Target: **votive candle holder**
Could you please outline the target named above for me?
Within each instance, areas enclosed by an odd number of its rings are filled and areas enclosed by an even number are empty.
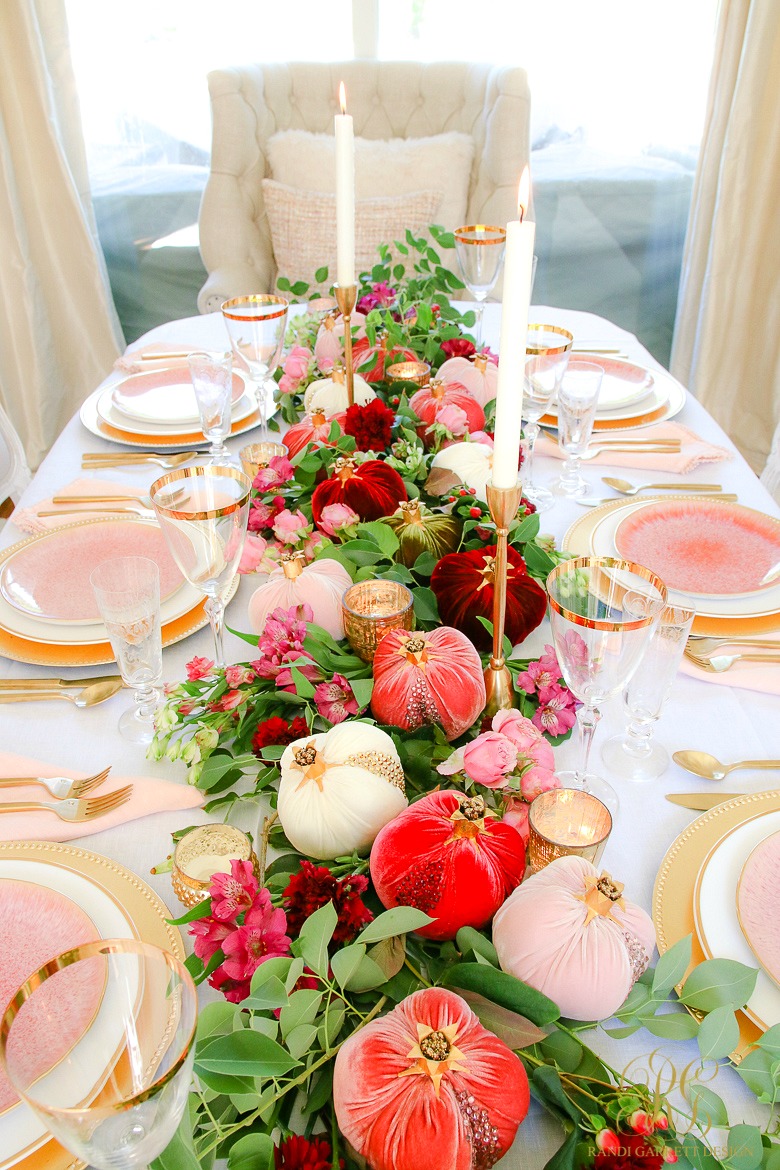
[[[262,442],[243,447],[238,454],[245,474],[253,481],[259,470],[268,466],[273,457],[287,457],[287,449],[283,444],[274,442]]]
[[[215,872],[230,872],[230,861],[234,859],[251,861],[255,872],[258,877],[258,863],[250,838],[236,827],[224,824],[208,824],[191,829],[180,838],[173,851],[173,862],[171,874],[173,889],[180,902],[189,909],[209,896],[210,881]]]
[[[346,637],[355,654],[364,661],[371,662],[379,642],[390,631],[396,629],[412,630],[414,626],[413,595],[403,584],[390,580],[367,580],[353,585],[345,593],[342,599],[342,608]]]
[[[612,829],[612,817],[606,806],[597,798],[584,790],[572,788],[555,788],[542,793],[535,798],[529,809],[529,863],[532,872],[537,872],[556,859],[566,856],[579,856],[597,865],[602,856]]]
[[[386,379],[391,382],[403,381],[413,383],[421,387],[427,385],[430,380],[431,368],[429,364],[421,361],[413,361],[409,360],[392,364],[388,366],[385,372]]]

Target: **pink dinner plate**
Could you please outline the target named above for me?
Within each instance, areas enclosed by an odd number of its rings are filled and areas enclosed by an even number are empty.
[[[652,502],[629,513],[615,531],[614,541],[619,556],[645,566],[659,575],[669,588],[700,596],[742,596],[760,592],[777,583],[772,570],[780,570],[780,521],[748,508],[708,499]]]
[[[754,848],[744,865],[738,884],[736,900],[739,923],[748,945],[760,964],[775,982],[780,984],[780,918],[777,913],[778,901],[780,897],[780,833],[774,833]]]
[[[160,570],[161,599],[166,599],[183,584],[183,577],[167,549],[162,532],[155,523],[140,520],[108,519],[104,522],[75,526],[44,533],[28,542],[6,560],[0,571],[0,592],[7,603],[24,614],[47,621],[95,624],[101,621],[90,578],[93,568],[103,561],[117,557],[144,556],[156,562]]]
[[[147,423],[181,425],[199,422],[199,413],[188,369],[179,367],[150,371],[130,376],[117,385],[111,396],[112,403],[119,412],[135,420]],[[235,371],[232,376],[232,405],[236,404],[244,393],[247,384]]]

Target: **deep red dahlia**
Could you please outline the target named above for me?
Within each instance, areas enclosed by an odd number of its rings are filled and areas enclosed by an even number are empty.
[[[392,439],[392,431],[395,415],[378,397],[363,406],[354,404],[347,409],[343,430],[354,437],[359,451],[369,451],[384,452],[389,446]]]
[[[476,352],[476,347],[472,342],[465,338],[452,338],[441,343],[441,348],[448,358],[457,357],[464,357],[468,358]]]
[[[594,1170],[661,1170],[664,1164],[664,1159],[658,1150],[649,1144],[646,1136],[639,1134],[618,1133],[619,1148],[617,1153],[600,1152],[596,1156],[593,1164]]]
[[[294,1135],[281,1143],[274,1151],[274,1161],[276,1170],[331,1170],[331,1145],[323,1139],[307,1139],[298,1135]]]
[[[284,893],[287,928],[293,938],[297,937],[306,919],[320,907],[332,900],[338,916],[338,922],[333,937],[333,944],[340,945],[350,942],[374,917],[360,898],[369,885],[367,877],[360,875],[350,875],[337,880],[325,866],[317,866],[307,860],[302,860],[298,873],[292,875]]]
[[[267,719],[259,723],[254,734],[252,742],[252,749],[257,755],[265,747],[271,745],[286,745],[309,734],[309,729],[304,717],[297,716],[289,723],[281,717],[275,716]]]

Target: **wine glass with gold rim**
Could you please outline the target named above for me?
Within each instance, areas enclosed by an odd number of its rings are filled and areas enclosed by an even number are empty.
[[[476,343],[479,350],[482,343],[484,302],[496,284],[504,260],[506,241],[506,228],[494,225],[477,224],[458,227],[454,233],[456,253],[464,282],[477,303],[476,314]]]
[[[253,294],[229,299],[222,304],[222,312],[233,351],[240,364],[246,367],[255,384],[262,437],[267,438],[267,424],[273,405],[273,388],[271,378],[281,359],[289,303],[285,298],[272,294]]]

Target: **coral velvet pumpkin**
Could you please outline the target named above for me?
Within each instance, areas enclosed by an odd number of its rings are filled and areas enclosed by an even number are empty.
[[[440,723],[449,741],[455,739],[473,724],[485,707],[486,693],[481,659],[471,642],[460,632],[445,625],[429,632],[410,632],[398,629],[389,631],[379,642],[373,660],[374,685],[371,702],[372,713],[379,722],[411,730],[430,723]]]
[[[380,901],[386,908],[410,904],[436,920],[416,932],[422,936],[438,939],[452,939],[462,926],[484,927],[513,890],[522,882],[525,866],[525,847],[517,830],[492,816],[481,796],[470,797],[450,790],[431,793],[411,805],[378,833],[370,857],[371,878]]]
[[[423,552],[428,552],[437,560],[447,553],[455,550],[460,541],[463,526],[458,516],[430,510],[417,498],[401,503],[394,514],[385,521],[399,539],[399,548],[395,555],[395,560],[411,568]]]
[[[490,651],[492,640],[487,630],[476,618],[480,615],[492,621],[493,609],[495,545],[484,548],[449,554],[441,559],[434,569],[430,584],[437,598],[441,619],[466,634],[478,648]],[[543,621],[546,610],[546,595],[544,590],[527,572],[524,558],[510,545],[508,551],[506,616],[505,632],[515,646],[519,644]]]
[[[477,354],[470,359],[463,357],[453,357],[444,362],[438,371],[438,376],[446,383],[456,382],[461,384],[484,409],[491,400],[496,399],[498,375],[498,366],[483,355]]]
[[[327,732],[296,740],[286,748],[281,758],[278,803],[278,814],[286,836],[297,850],[309,857],[331,859],[369,847],[381,828],[407,806],[402,765],[391,737],[373,725],[357,720],[351,720],[334,726]]]
[[[340,1048],[334,1066],[333,1097],[338,1127],[353,1147],[374,1170],[487,1170],[508,1150],[529,1108],[529,1085],[521,1060],[499,1038],[484,1028],[467,1003],[452,991],[436,987],[414,992],[390,1012],[353,1033]]]
[[[312,512],[315,523],[319,525],[322,509],[328,505],[339,503],[347,504],[365,521],[372,521],[394,512],[400,501],[406,500],[407,494],[403,481],[396,471],[380,460],[369,460],[358,465],[349,459],[338,459],[332,476],[318,485],[312,496]]]
[[[385,372],[387,365],[398,362],[407,361],[417,361],[417,354],[413,351],[397,345],[388,352],[386,336],[382,336],[373,347],[369,342],[368,338],[358,340],[353,346],[353,357],[355,369],[370,383],[385,381]]]
[[[459,383],[446,384],[439,379],[435,379],[428,385],[416,392],[410,400],[409,406],[421,420],[423,425],[417,429],[418,436],[425,442],[429,442],[432,436],[428,432],[428,428],[436,422],[438,414],[445,406],[453,405],[463,410],[467,417],[468,432],[480,431],[484,426],[485,418],[483,409],[473,396]]]
[[[564,1016],[580,1020],[601,1020],[611,1017],[626,998],[632,986],[648,965],[656,942],[653,924],[646,912],[622,897],[623,886],[582,858],[562,856],[528,879],[503,905],[493,921],[493,940],[503,969],[555,1000]]]
[[[254,593],[249,601],[248,614],[251,629],[258,634],[265,628],[266,620],[275,609],[280,607],[286,610],[304,604],[311,606],[314,623],[322,627],[336,640],[344,637],[343,613],[341,605],[342,596],[352,583],[350,575],[344,567],[334,560],[324,558],[306,565],[301,554],[283,556],[280,566],[272,570],[268,579]]]
[[[289,427],[282,440],[291,459],[309,443],[316,447],[325,446],[331,446],[329,439],[332,423],[336,422],[342,430],[345,419],[345,412],[341,412],[328,418],[324,411],[316,411],[311,414],[307,414],[298,422]]]

